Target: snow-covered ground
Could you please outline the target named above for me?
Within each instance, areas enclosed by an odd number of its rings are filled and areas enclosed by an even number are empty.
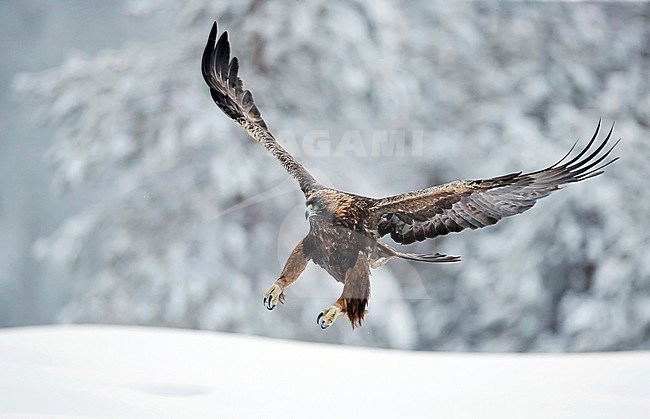
[[[228,334],[184,330],[104,326],[54,326],[5,330],[0,333],[0,414],[7,417],[25,417],[47,415],[98,417],[175,417],[190,418],[213,417],[452,417],[631,418],[650,418],[650,352],[628,352],[588,354],[459,354],[414,352],[325,345]]]

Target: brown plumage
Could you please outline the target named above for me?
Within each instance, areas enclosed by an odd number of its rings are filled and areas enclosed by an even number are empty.
[[[484,180],[462,180],[394,196],[378,199],[355,195],[323,186],[315,180],[308,171],[280,146],[269,131],[249,91],[243,89],[243,84],[237,75],[239,69],[237,58],[230,59],[230,47],[226,31],[217,41],[217,22],[212,27],[202,60],[202,72],[213,99],[222,111],[241,126],[273,155],[296,181],[305,195],[310,231],[293,250],[280,276],[264,295],[264,304],[270,310],[284,300],[284,290],[296,281],[310,260],[317,264],[343,285],[343,291],[339,299],[318,316],[318,324],[324,329],[330,326],[340,314],[345,314],[354,328],[362,323],[370,294],[370,268],[378,268],[394,257],[425,262],[457,262],[459,257],[440,254],[416,254],[400,252],[379,241],[382,236],[389,235],[393,241],[405,245],[469,228],[476,229],[494,224],[503,218],[524,212],[529,209],[540,199],[559,189],[561,185],[578,182],[602,174],[602,169],[618,159],[606,160],[618,142],[606,149],[612,135],[613,125],[603,142],[595,145],[600,128],[600,121],[592,138],[584,149],[574,157],[569,158],[575,146],[557,163],[542,170],[526,173],[519,172]]]

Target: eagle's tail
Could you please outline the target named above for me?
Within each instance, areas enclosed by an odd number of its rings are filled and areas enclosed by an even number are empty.
[[[377,259],[371,261],[371,268],[377,268],[384,265],[389,260],[396,257],[408,260],[423,262],[459,262],[462,258],[459,256],[451,256],[439,253],[431,254],[420,254],[401,252],[384,243],[378,242],[378,246]]]
[[[423,262],[457,262],[461,261],[461,256],[452,256],[439,253],[431,254],[424,254],[404,253],[395,251],[395,256],[404,259]]]

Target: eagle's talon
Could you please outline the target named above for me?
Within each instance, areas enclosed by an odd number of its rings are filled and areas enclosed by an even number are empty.
[[[317,323],[323,331],[324,330],[330,327],[341,313],[341,309],[335,305],[325,309],[325,310],[320,313],[317,319]]]
[[[264,306],[270,311],[274,309],[277,305],[279,300],[280,302],[283,296],[283,292],[282,288],[278,285],[274,283],[264,294]]]
[[[275,308],[275,304],[273,304],[270,296],[268,297],[266,297],[264,301],[265,307],[270,311],[274,309]]]

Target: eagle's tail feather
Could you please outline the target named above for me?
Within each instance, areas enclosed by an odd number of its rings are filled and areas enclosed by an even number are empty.
[[[410,260],[424,262],[459,262],[462,258],[459,256],[452,256],[439,253],[431,254],[424,254],[404,253],[395,251],[395,255],[400,258]]]

